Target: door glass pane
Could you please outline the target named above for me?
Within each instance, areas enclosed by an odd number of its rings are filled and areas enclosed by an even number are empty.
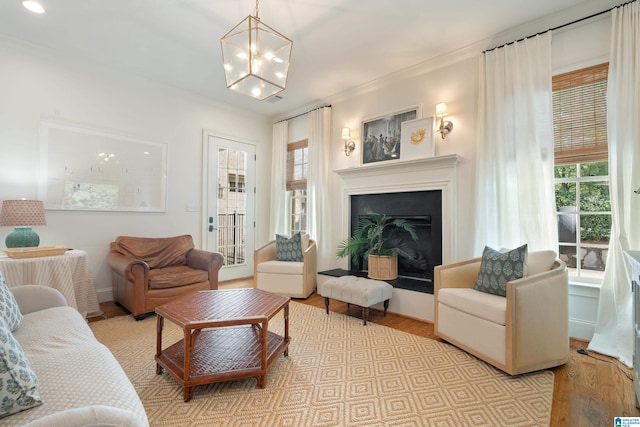
[[[218,211],[218,250],[224,255],[225,265],[239,265],[245,263],[246,245],[246,197],[245,184],[247,157],[245,152],[220,147],[218,155],[218,182],[219,188]]]

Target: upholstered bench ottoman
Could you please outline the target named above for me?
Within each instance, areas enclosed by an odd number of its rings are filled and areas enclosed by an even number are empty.
[[[385,316],[393,291],[393,287],[389,284],[382,281],[347,275],[342,277],[332,278],[323,283],[320,294],[324,297],[324,302],[327,314],[329,314],[329,302],[330,298],[345,302],[349,311],[351,303],[362,307],[363,324],[366,325],[370,307],[380,302],[384,302],[384,314]]]

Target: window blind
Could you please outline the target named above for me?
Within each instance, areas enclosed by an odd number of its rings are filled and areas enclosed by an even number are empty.
[[[553,77],[553,118],[555,157],[555,164],[581,163],[599,161],[606,161],[608,157],[606,117],[606,97],[608,64],[598,65],[559,75]]]
[[[296,142],[290,143],[287,146],[287,175],[286,190],[288,191],[301,190],[306,190],[307,186],[308,147],[308,139]]]

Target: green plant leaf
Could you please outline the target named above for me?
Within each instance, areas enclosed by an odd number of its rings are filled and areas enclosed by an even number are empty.
[[[410,256],[407,252],[389,245],[389,243],[399,232],[404,231],[408,233],[414,241],[418,239],[415,229],[411,223],[404,219],[396,218],[392,218],[383,214],[379,214],[367,209],[364,215],[359,221],[352,236],[342,242],[338,245],[336,254],[338,258],[350,257],[353,264],[358,268],[362,259],[366,259],[369,254],[389,256],[395,254],[402,256]]]

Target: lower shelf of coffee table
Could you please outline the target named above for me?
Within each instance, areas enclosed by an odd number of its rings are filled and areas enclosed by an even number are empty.
[[[191,355],[190,377],[184,380],[184,339],[163,350],[160,356],[156,356],[156,362],[165,369],[183,386],[195,386],[243,378],[259,377],[266,374],[281,354],[287,350],[289,342],[276,333],[268,332],[267,345],[267,363],[264,371],[261,365],[262,357],[262,348],[259,340],[260,332],[257,326],[244,326],[240,327],[226,327],[202,330],[196,339],[195,345]]]

